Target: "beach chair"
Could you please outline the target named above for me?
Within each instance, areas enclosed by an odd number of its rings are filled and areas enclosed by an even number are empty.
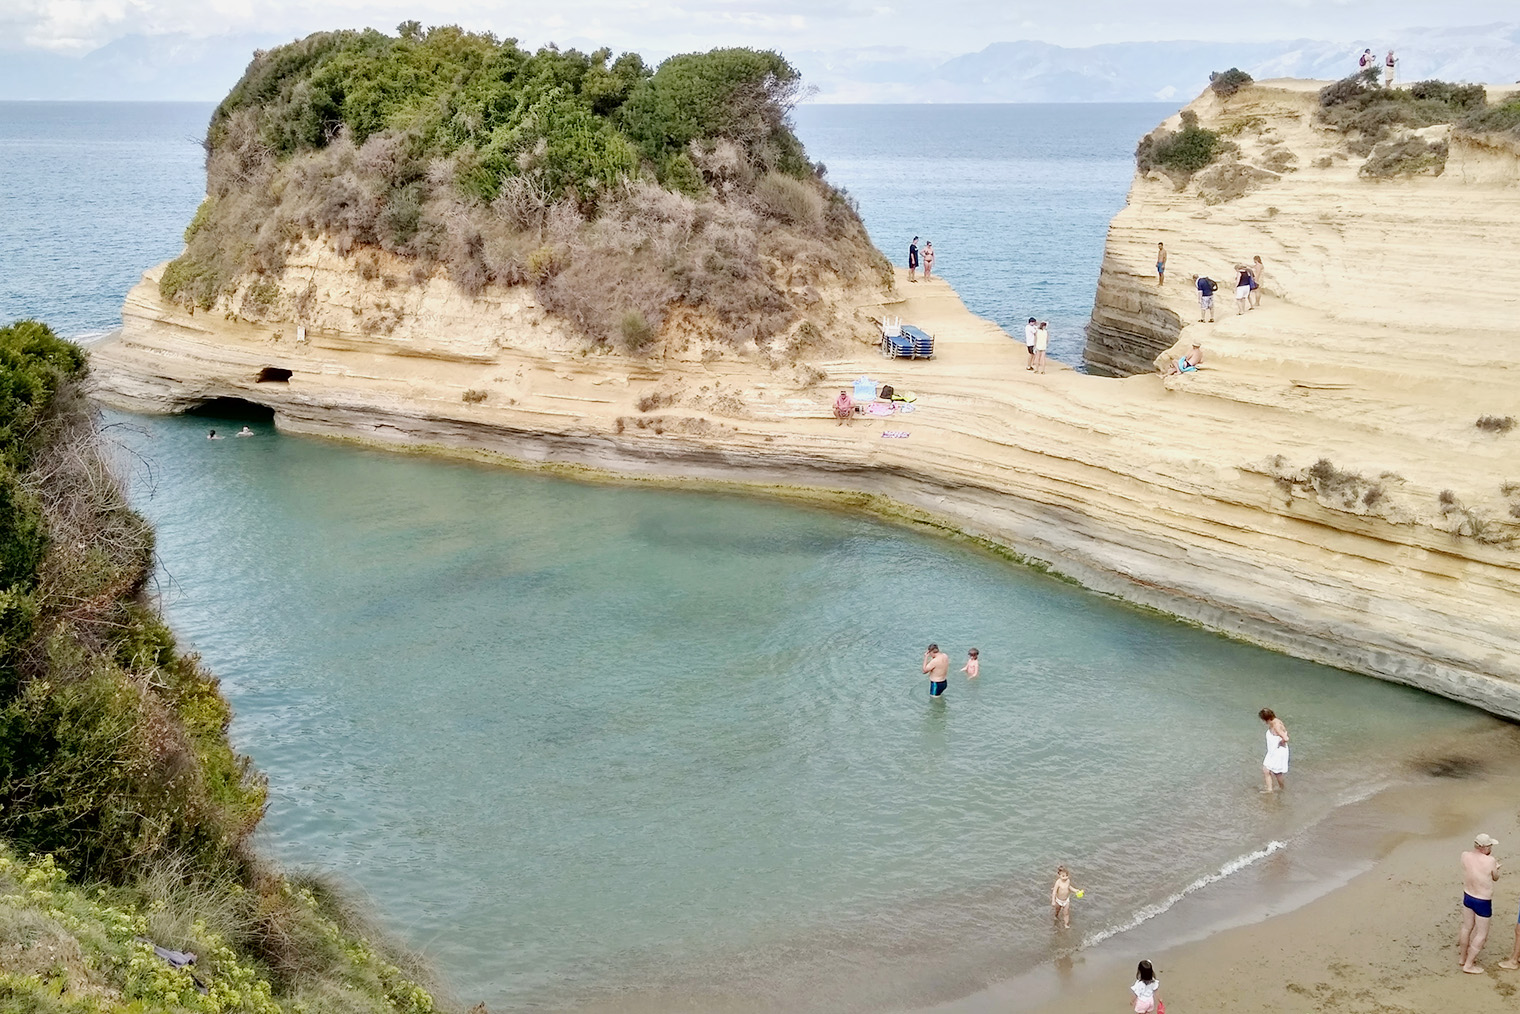
[[[933,336],[918,328],[910,325],[904,325],[902,329],[903,334],[911,340],[913,352],[913,358],[932,358],[934,354],[934,340]]]
[[[882,337],[881,352],[884,358],[930,359],[934,354],[934,339],[932,335],[912,325],[901,325],[895,335],[887,334],[884,328]]]

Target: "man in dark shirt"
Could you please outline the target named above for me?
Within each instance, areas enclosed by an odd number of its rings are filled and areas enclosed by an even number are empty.
[[[1195,283],[1199,295],[1200,311],[1199,322],[1214,322],[1213,297],[1217,287],[1210,278],[1194,275]]]
[[[910,244],[908,254],[909,282],[917,282],[915,275],[916,271],[919,266],[919,252],[918,241],[919,237],[915,236]]]

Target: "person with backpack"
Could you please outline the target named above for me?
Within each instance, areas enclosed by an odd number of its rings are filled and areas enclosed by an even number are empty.
[[[1213,299],[1217,286],[1212,280],[1204,276],[1194,275],[1195,285],[1198,291],[1200,307],[1200,315],[1199,322],[1214,322]]]

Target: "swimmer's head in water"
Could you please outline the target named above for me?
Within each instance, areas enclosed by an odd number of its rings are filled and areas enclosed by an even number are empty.
[[[1264,721],[1269,722],[1276,718],[1275,712],[1269,708],[1264,708],[1259,711],[1259,718]]]
[[[969,649],[968,654],[969,657],[974,659],[979,657],[979,649],[972,647],[974,648]]]
[[[933,654],[939,652],[939,647],[936,643],[931,643],[927,649],[928,653]]]

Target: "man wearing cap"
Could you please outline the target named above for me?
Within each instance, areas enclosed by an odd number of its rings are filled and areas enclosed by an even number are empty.
[[[1501,864],[1492,857],[1492,848],[1499,842],[1484,832],[1474,838],[1474,849],[1463,852],[1461,857],[1464,874],[1463,920],[1459,938],[1459,962],[1463,972],[1482,975],[1485,970],[1474,962],[1486,942],[1492,912],[1493,884],[1497,881]]]

